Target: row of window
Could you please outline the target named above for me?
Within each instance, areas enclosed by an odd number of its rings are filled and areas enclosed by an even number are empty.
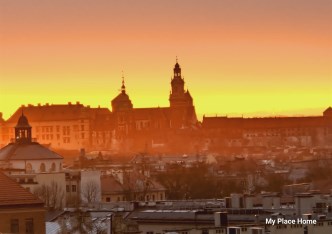
[[[31,163],[27,163],[26,166],[26,172],[28,173],[33,172],[32,164]],[[40,172],[46,172],[46,167],[45,163],[41,163],[39,169]],[[55,172],[56,170],[56,164],[54,163],[52,163],[50,168],[49,169],[50,172]],[[62,164],[60,162],[59,167],[60,172],[62,168]]]
[[[10,224],[10,232],[13,233],[18,233],[33,234],[34,232],[34,223],[33,218],[28,218],[24,220],[25,222],[25,230],[21,230],[19,229],[20,225],[20,220],[18,219],[11,219]]]
[[[36,132],[43,132],[49,133],[53,132],[53,126],[37,126],[36,128]],[[74,131],[79,131],[77,130],[84,131],[85,131],[85,125],[81,125],[79,129],[79,127],[78,125],[74,125],[73,128]],[[66,135],[70,133],[70,126],[63,126],[62,129],[64,135]],[[55,128],[56,132],[60,132],[61,127],[59,126],[55,126]]]

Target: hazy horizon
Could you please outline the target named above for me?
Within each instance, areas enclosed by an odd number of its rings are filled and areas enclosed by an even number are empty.
[[[92,106],[110,107],[110,102],[119,92],[123,69],[126,82],[127,92],[135,107],[146,107],[169,106],[170,79],[177,55],[188,90],[193,97],[198,115],[226,115],[232,113],[242,116],[263,113],[298,115],[321,114],[323,110],[332,105],[332,16],[332,2],[328,0],[305,1],[265,1],[261,0],[243,1],[218,0],[174,1],[154,1],[150,0],[134,1],[109,1],[103,0],[96,2],[87,0],[73,1],[33,0],[22,2],[0,0],[0,109],[7,118],[22,104],[53,103],[65,103],[78,100]]]

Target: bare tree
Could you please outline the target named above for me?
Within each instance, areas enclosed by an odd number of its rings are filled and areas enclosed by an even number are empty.
[[[95,181],[91,180],[87,182],[82,186],[81,192],[82,196],[82,198],[88,203],[92,203],[97,201],[100,193],[100,189],[98,185]]]
[[[64,198],[65,195],[63,190],[57,182],[53,181],[49,184],[43,184],[35,189],[33,192],[36,195],[45,203],[45,207],[49,208],[50,209],[61,209],[62,207],[62,202]]]
[[[124,172],[123,186],[126,199],[128,201],[136,200],[141,201],[145,201],[146,196],[152,188],[153,186],[151,179],[139,173],[134,175],[130,172]]]

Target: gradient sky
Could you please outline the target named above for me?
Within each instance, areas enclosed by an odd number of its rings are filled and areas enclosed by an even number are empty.
[[[242,115],[246,116],[271,115],[320,115],[325,108],[332,105],[332,1],[328,0],[177,0],[123,0],[119,1],[107,0],[32,0],[26,1],[0,0],[0,110],[6,119],[22,104],[52,103],[57,104],[79,101],[85,105],[110,107],[110,101],[118,94],[121,83],[121,71],[124,70],[127,91],[135,107],[169,106],[168,98],[172,71],[177,55],[188,88],[192,94],[198,115]]]

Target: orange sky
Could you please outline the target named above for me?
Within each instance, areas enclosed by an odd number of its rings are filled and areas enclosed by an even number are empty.
[[[123,0],[119,1],[107,0],[42,0],[14,1],[0,0],[0,110],[6,119],[22,104],[81,102],[86,105],[110,107],[110,100],[118,94],[121,83],[121,69],[125,72],[127,91],[135,107],[168,106],[168,99],[171,75],[177,54],[186,83],[194,99],[198,115],[242,115],[246,116],[269,115],[320,115],[325,108],[332,105],[332,13],[332,2],[328,0],[280,0],[276,1],[258,0],[198,0],[166,1],[144,0]]]

